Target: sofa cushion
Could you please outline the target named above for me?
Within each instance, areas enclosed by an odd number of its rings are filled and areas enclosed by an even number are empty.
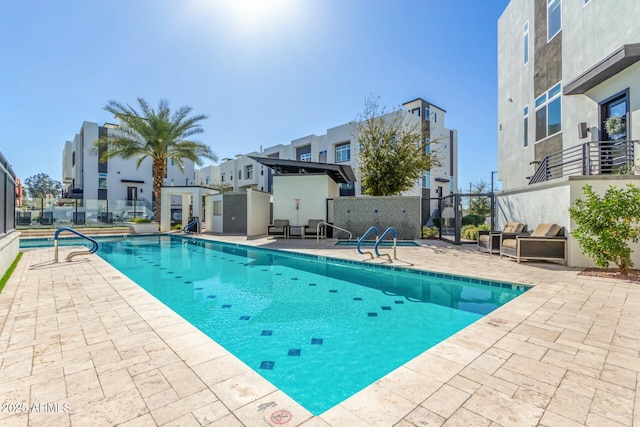
[[[283,228],[289,225],[289,220],[276,220],[278,219],[274,220],[273,227],[282,228]]]
[[[530,236],[535,237],[553,237],[557,236],[561,229],[561,227],[556,224],[547,224],[543,223],[538,225]]]
[[[522,233],[524,229],[525,226],[526,225],[518,222],[507,222],[503,230],[503,232],[508,233]]]
[[[517,240],[515,239],[506,239],[501,242],[502,246],[508,248],[516,249],[517,244]]]

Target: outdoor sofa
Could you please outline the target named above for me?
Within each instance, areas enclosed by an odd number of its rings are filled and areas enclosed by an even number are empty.
[[[539,224],[531,234],[527,235],[519,235],[512,238],[502,238],[500,246],[500,257],[505,256],[515,258],[518,263],[522,260],[542,260],[556,262],[567,265],[567,239],[564,228],[556,224]]]
[[[272,236],[276,237],[280,236],[284,238],[288,238],[289,234],[289,220],[283,220],[275,219],[271,225],[268,225],[267,233],[267,237]]]
[[[479,231],[477,242],[479,251],[486,251],[490,253],[500,253],[500,244],[502,239],[507,238],[513,238],[516,236],[525,232],[527,227],[526,225],[518,222],[507,222],[502,231]]]

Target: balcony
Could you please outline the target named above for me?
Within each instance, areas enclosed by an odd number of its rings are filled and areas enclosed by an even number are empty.
[[[534,175],[530,178],[529,185],[567,176],[581,175],[585,176],[626,174],[631,173],[635,164],[634,157],[635,148],[639,141],[635,140],[625,140],[623,141],[598,141],[581,144],[549,155],[543,158]]]

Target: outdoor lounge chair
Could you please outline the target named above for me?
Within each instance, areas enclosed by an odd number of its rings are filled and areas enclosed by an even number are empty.
[[[317,237],[319,234],[321,237],[326,226],[322,225],[318,228],[319,224],[324,222],[324,219],[309,219],[308,224],[304,226],[303,225],[302,238],[304,238],[307,236],[312,236]]]
[[[479,231],[478,236],[478,250],[488,251],[491,254],[500,252],[500,245],[501,239],[501,234],[508,235],[512,238],[526,231],[526,225],[518,222],[507,222],[502,231]]]
[[[530,235],[519,235],[514,238],[503,238],[501,242],[500,251],[500,257],[505,256],[515,258],[518,263],[522,260],[544,260],[548,261],[559,262],[566,266],[567,260],[567,239],[564,235],[564,228],[556,224],[539,224]]]
[[[40,224],[43,225],[53,225],[54,221],[53,212],[43,212],[43,213],[40,218]]]
[[[267,238],[270,236],[275,236],[273,237],[281,236],[288,239],[289,233],[289,220],[279,220],[275,219],[271,225],[268,225],[267,234]]]

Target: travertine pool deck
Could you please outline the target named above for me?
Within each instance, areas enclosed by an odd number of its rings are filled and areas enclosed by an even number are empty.
[[[439,242],[424,241],[422,247],[400,247],[395,265],[533,285],[533,289],[436,346],[325,413],[314,416],[96,255],[75,258],[71,263],[51,264],[53,249],[27,250],[0,297],[0,425],[14,426],[206,426],[404,426],[578,426],[640,426],[640,285],[636,283],[578,276],[576,270],[551,264],[515,262],[475,251],[473,247],[457,247]],[[254,239],[206,236],[218,240],[360,260],[355,249],[325,245],[316,248],[315,241]]]

